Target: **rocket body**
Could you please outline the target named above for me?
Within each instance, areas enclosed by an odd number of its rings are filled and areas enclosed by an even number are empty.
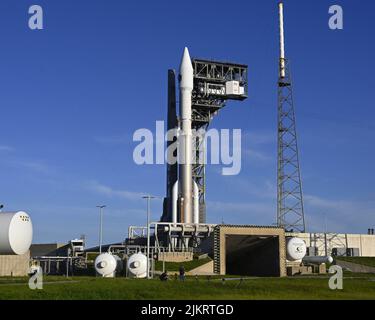
[[[181,130],[180,134],[179,157],[180,174],[179,178],[180,184],[180,193],[182,204],[182,222],[187,223],[193,223],[193,208],[192,167],[192,101],[193,79],[193,70],[191,60],[188,49],[185,48],[180,67],[180,82],[179,86],[180,90],[180,124]]]

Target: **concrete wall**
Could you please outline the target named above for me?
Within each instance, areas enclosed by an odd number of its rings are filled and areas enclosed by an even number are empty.
[[[207,263],[192,270],[186,273],[189,275],[214,275],[214,263],[215,262],[211,261]]]
[[[27,253],[23,255],[0,255],[0,276],[12,276],[16,277],[23,276],[27,276],[29,269],[30,252]]]
[[[173,262],[181,262],[192,261],[193,259],[193,253],[191,252],[161,252],[159,253],[158,254],[158,261]]]
[[[290,236],[295,236],[299,237],[305,241],[308,247],[318,247],[318,255],[323,256],[332,254],[332,248],[359,248],[359,255],[365,257],[375,257],[375,235],[357,234],[342,234],[326,233],[328,234],[320,233],[295,233],[291,234],[286,234]]]

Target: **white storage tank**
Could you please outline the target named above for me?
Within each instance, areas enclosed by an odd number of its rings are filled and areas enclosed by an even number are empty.
[[[287,238],[286,244],[286,248],[287,260],[292,262],[295,261],[299,261],[303,259],[306,255],[307,249],[306,243],[302,239],[295,237],[291,238]]]
[[[127,267],[129,271],[129,275],[132,277],[137,278],[146,278],[147,276],[147,258],[144,254],[140,253],[136,253],[131,256],[130,257],[127,263]]]
[[[30,216],[26,212],[22,211],[16,212],[0,212],[0,255],[22,255],[28,252],[32,242],[33,232],[32,222]]]
[[[117,256],[109,253],[103,253],[96,257],[94,264],[96,272],[103,277],[114,277],[116,273],[116,272],[120,272],[122,269],[122,263],[121,259]]]
[[[334,260],[331,256],[312,256],[308,257],[308,256],[302,259],[304,263],[313,264],[318,264],[316,265],[325,264],[332,264]]]

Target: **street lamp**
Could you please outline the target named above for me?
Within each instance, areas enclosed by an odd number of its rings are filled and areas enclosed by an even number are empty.
[[[150,242],[150,206],[151,200],[156,198],[156,197],[149,195],[141,197],[144,199],[147,199],[147,255],[147,279],[150,279],[150,271],[149,260]]]
[[[106,205],[98,205],[97,208],[99,208],[100,214],[100,222],[99,239],[99,249],[100,255],[102,252],[102,241],[103,225],[103,209],[104,207],[105,209]]]

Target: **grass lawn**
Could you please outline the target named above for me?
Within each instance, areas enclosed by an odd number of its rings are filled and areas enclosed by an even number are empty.
[[[205,278],[194,279],[188,277],[185,282],[171,280],[167,282],[162,282],[158,280],[141,280],[121,278],[109,279],[111,278],[77,277],[67,279],[63,277],[44,277],[44,290],[30,290],[27,285],[28,278],[0,278],[0,299],[114,299],[138,300],[147,299],[163,300],[186,299],[192,299],[196,300],[203,299],[226,300],[239,299],[357,299],[375,299],[375,276],[348,277],[344,279],[344,291],[331,291],[328,287],[328,277],[296,278],[256,278],[245,280],[241,283],[237,280],[223,282],[219,279],[213,279],[209,281]]]
[[[338,260],[355,263],[358,264],[371,267],[375,267],[375,257],[335,257],[336,260]]]

